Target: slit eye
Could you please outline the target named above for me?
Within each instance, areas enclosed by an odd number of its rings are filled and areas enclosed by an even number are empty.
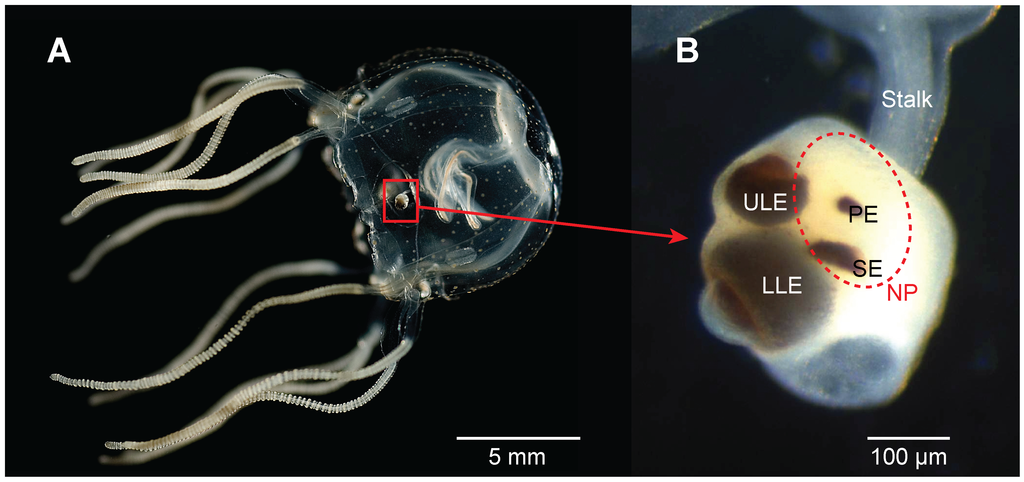
[[[866,258],[861,250],[846,243],[829,241],[820,241],[814,244],[814,249],[818,258],[835,267],[851,271],[855,268],[854,264],[856,260]]]

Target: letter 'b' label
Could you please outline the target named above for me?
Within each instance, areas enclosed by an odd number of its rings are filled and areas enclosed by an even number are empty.
[[[696,39],[688,37],[677,37],[677,63],[691,63],[696,62],[698,58],[697,45]],[[693,54],[689,56],[684,56],[687,53]],[[689,44],[689,46],[684,46],[684,44]]]

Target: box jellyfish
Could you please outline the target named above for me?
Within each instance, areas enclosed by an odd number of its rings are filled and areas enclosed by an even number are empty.
[[[93,170],[84,174],[81,181],[110,180],[118,183],[88,196],[64,220],[68,223],[108,201],[125,196],[156,191],[220,189],[257,173],[279,157],[285,158],[220,200],[167,206],[143,216],[99,244],[71,277],[74,281],[84,279],[105,254],[164,221],[228,210],[288,173],[297,161],[300,147],[313,139],[326,138],[330,146],[324,159],[349,189],[349,201],[361,221],[355,232],[374,261],[369,283],[341,283],[266,299],[251,307],[227,332],[214,342],[217,331],[249,293],[269,282],[288,277],[335,275],[351,271],[325,259],[288,263],[261,270],[236,289],[195,341],[161,371],[135,380],[99,381],[54,374],[50,378],[63,384],[100,390],[91,401],[101,404],[127,392],[156,388],[182,377],[224,350],[263,309],[338,295],[372,295],[388,300],[382,324],[374,322],[352,351],[334,362],[275,373],[246,382],[227,394],[204,415],[180,431],[153,440],[107,442],[106,447],[127,452],[102,459],[108,463],[140,463],[173,451],[212,432],[240,409],[259,401],[276,401],[330,413],[348,412],[367,403],[381,391],[417,338],[425,302],[435,298],[452,299],[495,284],[514,274],[535,256],[550,234],[550,226],[488,216],[501,215],[554,220],[560,203],[561,167],[558,149],[539,104],[527,88],[502,66],[483,56],[457,50],[425,49],[402,53],[381,64],[361,67],[353,86],[335,93],[295,76],[241,68],[214,74],[199,89],[190,119],[150,139],[128,146],[79,156],[73,164],[86,165],[138,156],[172,143],[189,143],[197,129],[216,122],[214,133],[199,157],[184,167],[170,170],[184,150],[174,149],[167,160],[141,173]],[[309,108],[309,129],[280,143],[232,172],[202,180],[193,177],[214,155],[238,106],[255,95],[283,90],[298,104]],[[376,376],[376,382],[363,394],[346,403],[324,403],[308,397],[333,392],[346,383]],[[468,214],[424,210],[415,216],[421,206],[478,213]],[[384,356],[368,364],[375,344],[381,344]],[[212,93],[214,86],[231,84]]]
[[[954,225],[941,201],[920,181],[945,116],[949,60],[954,46],[985,26],[996,11],[990,7],[945,8],[883,7],[805,8],[804,12],[815,21],[862,41],[876,60],[879,89],[930,94],[931,108],[887,108],[876,104],[867,131],[837,118],[815,117],[803,119],[773,135],[731,162],[715,183],[712,198],[715,222],[703,243],[701,257],[706,283],[700,302],[700,315],[709,331],[722,340],[749,348],[776,381],[800,398],[820,405],[843,408],[867,408],[891,402],[906,386],[934,329],[941,320],[955,255]],[[870,204],[885,213],[874,218],[863,210]],[[871,259],[878,260],[885,269],[869,271]],[[906,297],[901,303],[887,301],[895,296]],[[705,25],[694,18],[693,29]]]

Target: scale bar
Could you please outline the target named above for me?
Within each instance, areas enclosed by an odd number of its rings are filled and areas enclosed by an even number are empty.
[[[536,436],[532,437],[528,436],[456,436],[457,441],[580,441],[582,437],[576,436]]]
[[[868,436],[867,440],[871,441],[872,440],[905,441],[935,440],[938,441],[948,441],[952,439],[948,436]]]

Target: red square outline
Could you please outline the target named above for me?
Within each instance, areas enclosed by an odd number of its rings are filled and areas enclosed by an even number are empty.
[[[383,179],[382,198],[383,207],[382,212],[382,221],[385,223],[418,223],[419,221],[420,202],[419,193],[419,179]],[[415,186],[415,198],[416,210],[414,220],[387,220],[386,213],[386,185],[389,181],[396,182],[412,182]]]

